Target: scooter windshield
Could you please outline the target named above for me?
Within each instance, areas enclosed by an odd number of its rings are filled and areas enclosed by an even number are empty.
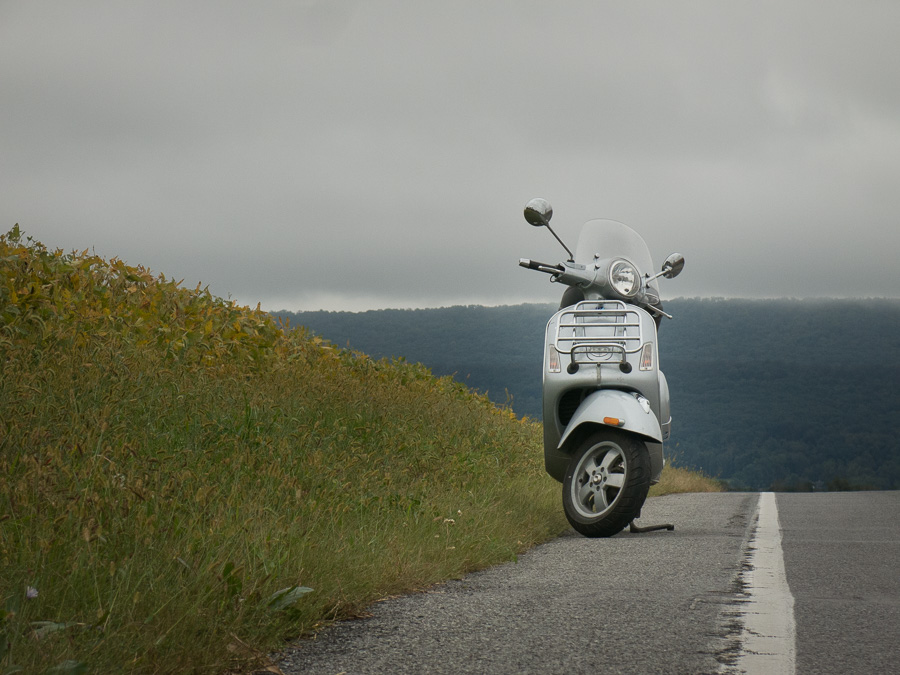
[[[641,236],[631,228],[620,222],[606,219],[597,219],[586,222],[583,227],[576,247],[575,262],[587,265],[595,261],[595,256],[604,259],[622,257],[634,264],[642,276],[655,273],[649,249]],[[658,295],[658,287],[655,279],[647,285]]]

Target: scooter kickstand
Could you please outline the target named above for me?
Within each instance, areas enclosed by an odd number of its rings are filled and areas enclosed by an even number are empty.
[[[660,530],[674,531],[674,524],[665,524],[642,527],[635,525],[634,520],[629,525],[629,529],[630,533],[643,533]]]

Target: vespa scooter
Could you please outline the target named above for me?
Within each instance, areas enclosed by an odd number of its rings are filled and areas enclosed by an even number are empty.
[[[631,523],[632,531],[646,531],[631,522],[639,517],[650,486],[658,482],[664,465],[663,442],[669,437],[671,425],[668,383],[658,364],[657,331],[660,319],[671,316],[663,311],[657,283],[660,277],[675,278],[684,266],[684,257],[677,253],[668,256],[660,272],[651,277],[652,264],[648,246],[636,232],[620,222],[594,219],[584,224],[574,255],[550,227],[552,208],[545,199],[533,199],[525,206],[525,219],[533,226],[547,227],[569,254],[569,259],[556,265],[520,258],[520,266],[549,274],[550,280],[567,286],[559,310],[550,318],[545,332],[543,374],[543,434],[546,472],[563,484],[563,505],[567,519],[576,531],[591,538],[613,536]]]

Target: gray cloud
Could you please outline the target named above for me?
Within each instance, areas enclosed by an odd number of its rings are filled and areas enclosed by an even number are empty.
[[[581,223],[594,216],[621,219],[642,233],[658,259],[677,249],[689,260],[685,274],[662,288],[666,295],[803,296],[900,295],[893,259],[900,246],[898,227],[900,160],[900,67],[895,48],[900,9],[891,3],[743,2],[400,3],[382,2],[166,2],[0,3],[0,229],[16,224],[51,247],[95,249],[193,284],[203,281],[214,293],[270,308],[417,306],[552,299],[559,292],[542,277],[515,267],[519,256],[553,260],[562,252],[548,234],[531,228],[521,219],[521,208],[532,195],[552,199],[558,232],[574,244]]]

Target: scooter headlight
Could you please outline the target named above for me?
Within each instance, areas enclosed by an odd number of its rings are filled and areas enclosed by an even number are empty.
[[[626,260],[619,260],[613,262],[609,268],[608,279],[611,286],[617,293],[626,298],[632,298],[638,293],[641,287],[641,282],[640,275],[636,267],[631,263]]]

